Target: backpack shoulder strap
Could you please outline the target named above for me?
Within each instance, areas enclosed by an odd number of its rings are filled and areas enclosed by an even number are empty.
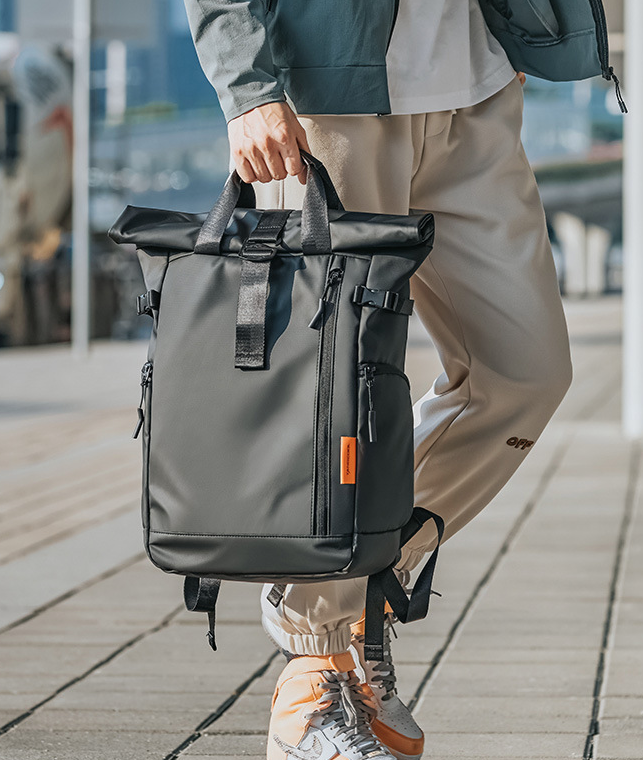
[[[409,596],[395,574],[393,564],[381,571],[369,577],[367,588],[365,619],[365,659],[382,661],[384,655],[383,639],[384,635],[384,614],[385,602],[388,601],[393,612],[400,622],[405,623],[422,619],[427,616],[431,594],[440,595],[431,589],[440,545],[444,532],[444,521],[440,516],[425,509],[415,507],[411,519],[403,531],[401,542],[402,547],[431,518],[435,523],[438,536],[437,544],[420,573]]]

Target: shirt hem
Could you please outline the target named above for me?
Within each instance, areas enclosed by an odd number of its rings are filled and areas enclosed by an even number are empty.
[[[510,63],[504,63],[502,67],[474,87],[464,90],[436,95],[418,95],[410,97],[396,97],[390,96],[391,110],[391,115],[407,115],[417,113],[426,113],[467,108],[475,105],[485,100],[498,92],[510,83],[516,73]]]

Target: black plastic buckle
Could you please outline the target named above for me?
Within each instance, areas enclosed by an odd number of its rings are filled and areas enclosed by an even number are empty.
[[[387,291],[376,289],[370,289],[362,285],[355,286],[353,301],[359,305],[367,305],[391,311],[398,311],[400,298],[399,293],[392,291]]]
[[[239,257],[255,262],[267,262],[272,260],[276,254],[276,248],[260,241],[250,241],[245,242],[239,253]]]
[[[136,300],[137,312],[138,316],[144,315],[153,316],[153,312],[159,308],[160,302],[160,295],[157,291],[151,290],[143,294],[137,296]]]

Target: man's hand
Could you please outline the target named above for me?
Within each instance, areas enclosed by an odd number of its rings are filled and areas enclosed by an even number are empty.
[[[300,148],[311,153],[306,134],[295,114],[286,102],[271,102],[255,108],[231,120],[228,124],[228,133],[231,153],[238,173],[242,180],[248,183],[258,181],[265,183],[275,179],[283,179],[288,175],[297,176],[301,183],[305,185],[306,177],[305,166],[299,153]]]

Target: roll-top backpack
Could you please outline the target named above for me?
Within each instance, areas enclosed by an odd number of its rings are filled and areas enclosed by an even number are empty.
[[[430,252],[433,239],[432,214],[388,215],[345,211],[324,167],[315,157],[301,151],[308,168],[303,210],[256,209],[254,190],[233,171],[209,215],[127,207],[108,234],[117,242],[136,245],[147,290],[138,300],[138,313],[153,316],[152,336],[141,379],[142,395],[136,432],[143,440],[143,520],[145,548],[152,562],[164,571],[186,575],[185,593],[187,608],[210,613],[210,643],[214,649],[214,610],[220,579],[273,582],[270,600],[278,606],[286,584],[369,576],[366,619],[367,657],[381,660],[385,599],[402,622],[423,617],[427,612],[437,548],[408,595],[392,570],[404,542],[431,518],[441,539],[443,525],[439,516],[413,505],[413,425],[409,383],[404,370],[410,301],[408,280]]]

